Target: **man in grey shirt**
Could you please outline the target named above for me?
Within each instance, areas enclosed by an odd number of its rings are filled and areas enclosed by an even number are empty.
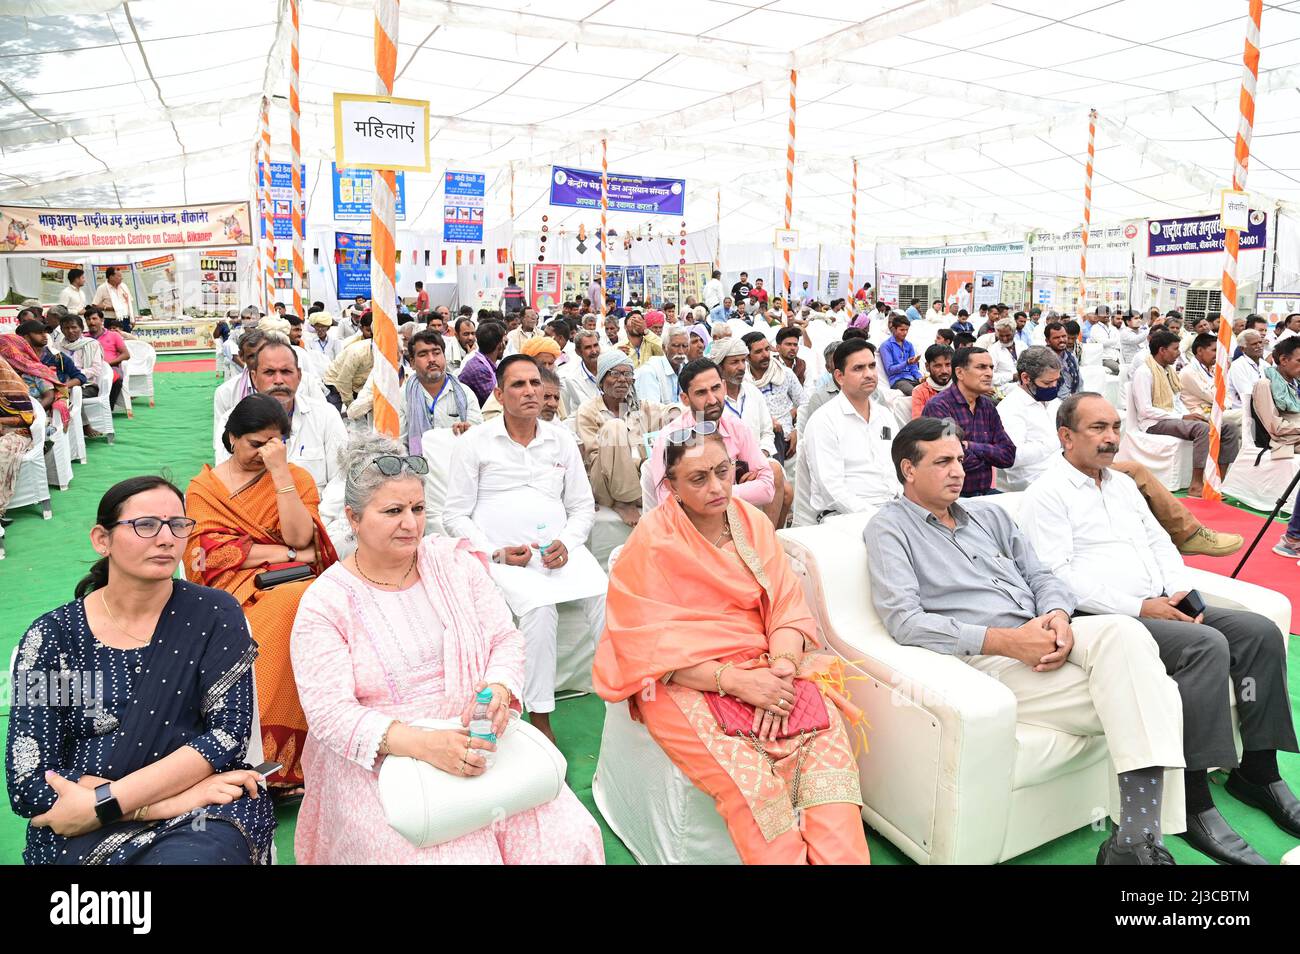
[[[892,458],[905,495],[883,506],[865,529],[873,603],[890,634],[900,643],[955,655],[1008,687],[1017,698],[1017,720],[1083,736],[1105,735],[1118,776],[1120,799],[1111,836],[1098,853],[1098,864],[1173,865],[1162,835],[1183,830],[1182,797],[1163,798],[1164,770],[1182,768],[1181,703],[1176,684],[1166,675],[1153,639],[1135,619],[1110,615],[1070,618],[1076,604],[1070,590],[1044,567],[1005,509],[986,499],[959,499],[964,481],[962,432],[949,420],[920,417],[904,426],[893,441]]]

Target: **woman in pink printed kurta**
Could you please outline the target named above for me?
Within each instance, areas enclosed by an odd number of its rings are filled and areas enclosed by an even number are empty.
[[[302,757],[307,789],[297,820],[295,859],[304,864],[554,864],[603,863],[603,843],[597,824],[567,786],[555,800],[438,846],[418,849],[387,825],[378,793],[379,745],[391,721],[459,717],[478,684],[503,683],[517,698],[523,687],[525,643],[480,556],[465,541],[429,536],[418,546],[419,581],[403,592],[388,592],[369,585],[340,562],[325,572],[304,594],[294,626],[291,644],[293,669],[310,730]]]

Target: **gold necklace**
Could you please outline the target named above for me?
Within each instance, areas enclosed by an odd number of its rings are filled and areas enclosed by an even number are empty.
[[[360,566],[359,557],[359,553],[354,553],[354,562],[360,575],[369,582],[377,586],[397,587],[403,583],[410,574],[416,563],[418,553],[413,553],[410,563],[400,579],[394,583],[378,581],[374,580],[364,573],[364,571]]]
[[[142,638],[133,635],[120,623],[112,612],[107,602],[106,594],[104,590],[100,590],[101,604],[115,627],[129,638],[143,644],[150,642],[150,638]]]

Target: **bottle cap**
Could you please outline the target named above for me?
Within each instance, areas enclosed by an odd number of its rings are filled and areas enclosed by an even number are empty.
[[[492,703],[493,695],[491,688],[485,686],[483,689],[479,690],[476,696],[476,702],[483,703]]]

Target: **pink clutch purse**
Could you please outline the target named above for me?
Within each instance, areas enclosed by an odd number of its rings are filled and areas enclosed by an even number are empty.
[[[786,728],[779,738],[791,738],[828,729],[830,724],[829,715],[823,696],[815,684],[811,680],[795,679],[796,699],[789,712]],[[755,707],[731,696],[724,697],[715,692],[705,691],[704,695],[706,702],[724,734],[730,736],[747,736],[752,733]]]

